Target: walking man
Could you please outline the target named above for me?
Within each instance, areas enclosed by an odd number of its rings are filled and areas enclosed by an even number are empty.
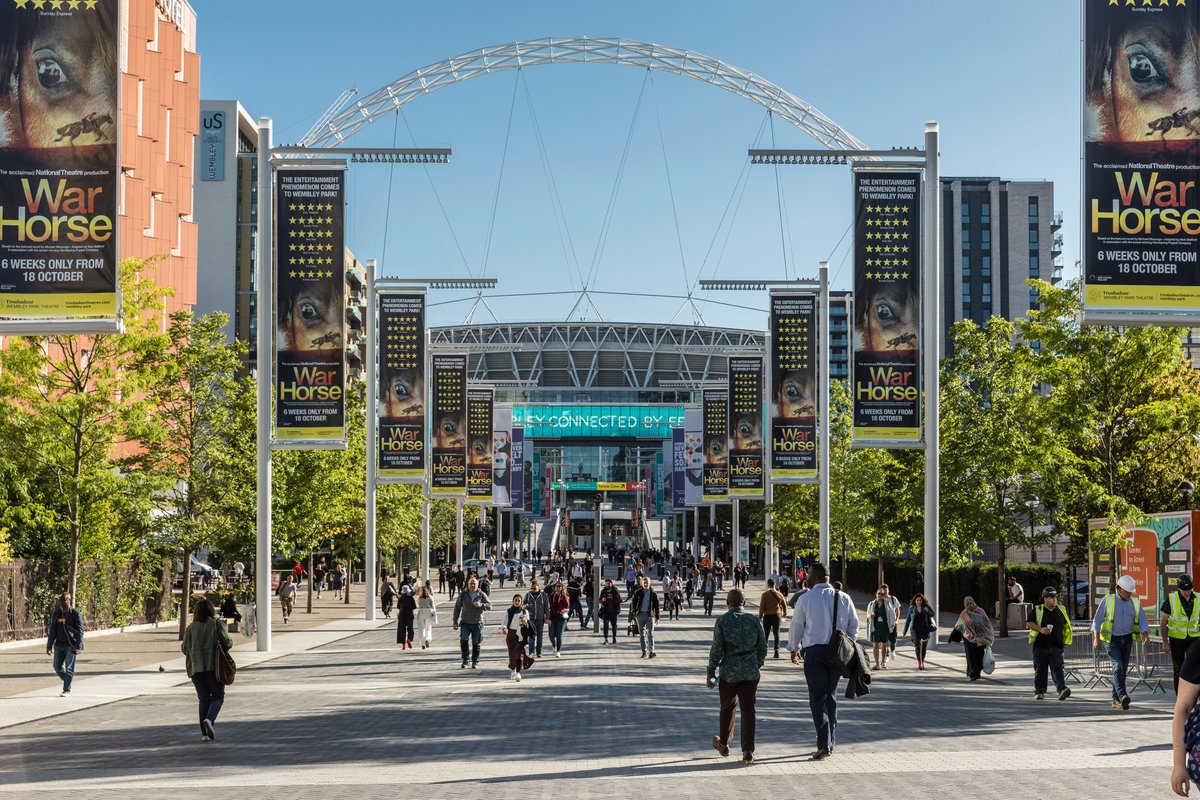
[[[1163,650],[1171,655],[1173,670],[1173,682],[1177,695],[1180,670],[1185,654],[1191,645],[1200,638],[1200,603],[1197,603],[1193,589],[1193,581],[1189,575],[1183,574],[1176,578],[1177,591],[1171,593],[1166,601],[1161,605],[1164,623]]]
[[[528,614],[533,632],[528,637],[527,645],[531,656],[541,656],[545,625],[547,619],[549,615],[549,604],[547,594],[542,592],[536,579],[530,581],[530,591],[526,593],[522,604]]]
[[[617,622],[619,617],[622,601],[619,591],[613,582],[612,578],[605,578],[599,599],[601,621],[605,644],[616,644],[617,638]],[[611,627],[611,643],[609,638]]]
[[[654,626],[659,622],[660,607],[658,595],[651,587],[649,577],[643,575],[640,580],[640,584],[634,591],[630,599],[630,617],[636,621],[639,633],[642,658],[655,658],[656,654],[654,648]]]
[[[1126,674],[1134,642],[1149,641],[1149,626],[1145,611],[1141,608],[1140,601],[1133,593],[1136,589],[1136,581],[1129,575],[1122,575],[1117,581],[1115,593],[1106,595],[1099,605],[1091,627],[1094,649],[1099,650],[1103,642],[1112,663],[1112,707],[1124,710],[1129,708],[1131,701],[1126,688]]]
[[[727,594],[728,611],[717,619],[714,625],[707,670],[706,684],[710,689],[718,684],[720,697],[719,734],[713,737],[713,747],[723,756],[727,756],[733,735],[735,706],[740,707],[741,720],[740,741],[743,763],[753,765],[756,693],[767,650],[767,640],[761,623],[752,615],[743,611],[745,600],[742,591],[735,588]]]
[[[853,639],[857,638],[859,623],[850,595],[837,591],[829,584],[827,570],[824,564],[814,563],[808,573],[807,580],[809,590],[799,597],[789,632],[788,648],[793,664],[803,663],[809,698],[809,704],[817,735],[817,750],[813,756],[814,760],[823,760],[832,755],[836,740],[837,711],[836,695],[840,674],[837,668],[826,663],[825,657],[829,642],[833,635],[835,617],[837,628]]]
[[[1035,700],[1043,700],[1047,690],[1047,672],[1051,673],[1060,701],[1070,697],[1071,692],[1065,681],[1063,658],[1064,647],[1072,643],[1072,633],[1070,621],[1063,609],[1058,606],[1058,594],[1055,587],[1045,587],[1042,593],[1042,604],[1035,607],[1029,614],[1026,625],[1029,632],[1029,641],[1033,649]]]
[[[781,618],[786,617],[787,607],[786,599],[775,587],[775,581],[770,577],[767,581],[767,588],[762,595],[759,602],[758,616],[766,635],[774,634],[774,658],[779,659],[779,647]]]
[[[47,643],[47,655],[53,655],[53,669],[64,684],[60,696],[69,696],[71,692],[76,657],[83,649],[84,625],[81,612],[72,606],[72,596],[68,593],[63,593],[59,597],[52,614]]]
[[[468,661],[472,669],[477,669],[483,633],[483,613],[491,608],[490,601],[487,595],[479,590],[478,581],[474,575],[468,579],[466,588],[457,598],[453,613],[453,629],[460,632],[460,645],[462,657],[462,669],[468,668]]]
[[[700,586],[701,594],[703,598],[704,612],[704,616],[711,616],[713,612],[714,600],[715,594],[718,588],[716,580],[711,572],[706,570],[703,575]]]

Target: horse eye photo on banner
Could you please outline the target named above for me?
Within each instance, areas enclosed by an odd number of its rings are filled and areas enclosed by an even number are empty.
[[[465,435],[465,412],[444,413],[435,420],[434,438],[436,448],[445,449],[463,448],[466,442]]]
[[[342,350],[342,318],[343,300],[342,281],[325,278],[292,277],[292,273],[284,272],[279,278],[277,332],[279,350],[293,353]]]
[[[381,365],[383,391],[381,399],[383,417],[398,419],[423,418],[425,413],[425,395],[422,369],[392,369]]]

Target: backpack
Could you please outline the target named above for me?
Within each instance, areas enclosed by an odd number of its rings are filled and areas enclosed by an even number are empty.
[[[1184,724],[1184,747],[1186,754],[1186,768],[1188,776],[1192,783],[1200,785],[1200,703],[1196,703],[1190,710]]]

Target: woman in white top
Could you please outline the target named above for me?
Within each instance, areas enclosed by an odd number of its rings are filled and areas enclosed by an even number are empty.
[[[437,622],[436,605],[428,585],[421,587],[418,593],[417,602],[416,637],[421,643],[421,648],[426,649],[432,642],[433,625]]]

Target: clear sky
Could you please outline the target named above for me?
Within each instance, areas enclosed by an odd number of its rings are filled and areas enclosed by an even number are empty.
[[[363,146],[450,146],[455,152],[448,167],[354,165],[349,173],[348,244],[359,258],[378,258],[387,277],[485,274],[501,281],[486,303],[500,322],[564,320],[586,282],[607,321],[694,321],[681,300],[653,295],[684,295],[697,278],[815,276],[817,261],[830,259],[834,288],[851,288],[849,167],[748,167],[749,146],[816,147],[807,135],[742,97],[684,77],[614,64],[553,64],[481,76],[424,96],[362,131],[351,142]],[[484,47],[547,37],[620,37],[695,51],[767,79],[812,105],[872,148],[921,145],[926,120],[942,125],[942,175],[1052,181],[1064,222],[1067,275],[1079,256],[1079,3],[1068,0],[842,0],[738,3],[582,0],[428,3],[358,0],[333,3],[310,0],[192,0],[197,11],[203,99],[239,99],[253,117],[273,117],[276,143],[297,141],[345,88],[358,87],[362,96],[423,67]],[[761,310],[767,302],[759,293],[696,294],[707,325],[763,328],[766,317]],[[460,324],[471,307],[471,293],[446,291],[430,295],[432,324]],[[491,321],[493,315],[481,307],[474,321]]]

